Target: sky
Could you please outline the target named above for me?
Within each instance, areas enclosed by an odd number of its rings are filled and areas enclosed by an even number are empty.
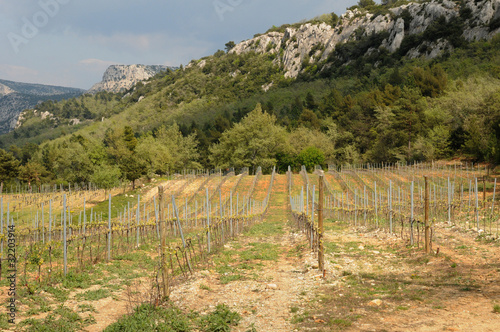
[[[251,38],[256,34],[265,32],[270,27],[313,18],[319,15],[334,12],[340,16],[349,7],[356,4],[356,0],[170,0],[0,0],[0,79],[30,83],[36,83],[89,89],[93,84],[99,82],[108,66],[114,64],[157,64],[177,66],[214,53],[229,41],[239,42]]]

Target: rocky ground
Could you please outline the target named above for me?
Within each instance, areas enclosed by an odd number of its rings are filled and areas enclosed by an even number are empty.
[[[271,208],[264,222],[228,244],[214,257],[209,269],[196,273],[190,280],[173,291],[172,298],[175,304],[187,310],[207,312],[223,302],[242,315],[242,319],[235,331],[326,331],[337,330],[360,331],[497,331],[500,327],[500,242],[486,239],[471,231],[467,232],[446,223],[436,225],[432,255],[425,255],[421,247],[410,247],[398,237],[383,232],[361,228],[356,229],[344,224],[331,221],[326,222],[326,273],[324,279],[317,267],[317,256],[309,250],[305,235],[293,227],[287,218],[284,203],[285,197],[273,197]],[[278,178],[276,186],[284,186],[283,179]]]

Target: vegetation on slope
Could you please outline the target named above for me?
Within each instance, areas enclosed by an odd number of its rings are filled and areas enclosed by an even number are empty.
[[[313,163],[407,162],[462,156],[481,161],[498,162],[500,158],[498,146],[500,135],[500,39],[497,35],[490,41],[466,43],[455,38],[457,25],[463,24],[463,18],[449,26],[439,20],[430,27],[445,37],[457,40],[454,50],[434,59],[408,59],[399,52],[391,54],[380,48],[373,52],[366,52],[380,43],[382,36],[372,36],[340,45],[325,62],[314,66],[304,63],[301,75],[295,80],[285,78],[282,69],[273,62],[274,56],[253,53],[237,54],[218,51],[212,56],[201,59],[180,70],[161,73],[144,84],[140,83],[125,94],[98,93],[56,103],[46,102],[37,107],[37,112],[26,112],[24,126],[0,138],[0,147],[8,151],[3,154],[12,169],[12,158],[20,162],[3,182],[18,178],[28,181],[76,182],[99,181],[109,183],[121,178],[132,181],[143,176],[171,173],[186,168],[279,166],[282,171],[289,165],[296,169],[305,162],[309,168]],[[386,7],[359,2],[363,10],[379,11],[395,4],[391,1]],[[425,32],[417,37],[419,42],[436,39],[434,34]],[[414,45],[417,41],[408,36],[402,45]],[[52,114],[43,118],[39,115],[45,112]],[[243,153],[251,148],[255,153]]]

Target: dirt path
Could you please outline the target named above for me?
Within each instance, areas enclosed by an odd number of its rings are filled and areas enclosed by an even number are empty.
[[[477,233],[468,233],[441,223],[435,227],[436,236],[433,250],[439,249],[439,255],[426,256],[421,249],[406,247],[403,241],[382,232],[369,232],[331,223],[327,235],[327,260],[330,264],[329,276],[314,299],[301,310],[304,319],[299,325],[300,330],[311,330],[327,331],[336,330],[359,331],[498,331],[500,327],[500,314],[494,312],[495,305],[500,305],[500,248],[498,242],[490,243],[476,240]]]
[[[276,175],[268,211],[264,219],[214,253],[206,270],[196,272],[188,281],[172,289],[171,301],[186,312],[194,311],[204,314],[212,312],[218,304],[225,304],[241,315],[242,319],[233,331],[453,331],[500,331],[500,308],[500,241],[477,236],[478,232],[468,231],[442,223],[435,226],[433,250],[440,249],[437,255],[424,255],[422,248],[411,248],[402,240],[385,232],[353,227],[331,220],[325,221],[326,278],[317,270],[317,256],[310,251],[304,234],[295,229],[287,217],[287,204],[286,175]],[[114,261],[100,268],[107,282],[71,293],[65,303],[71,310],[81,312],[84,305],[93,311],[82,313],[82,317],[92,314],[96,322],[86,327],[87,331],[100,331],[123,314],[131,311],[129,299],[123,285],[123,279],[137,279],[136,273],[124,275],[125,266],[135,266],[137,273],[145,269],[151,269],[153,262],[146,268],[146,256],[126,262]],[[108,289],[111,293],[101,299],[78,300],[76,293],[94,292],[102,288]],[[145,289],[132,286],[143,298],[137,300],[147,300],[147,277],[141,276]]]
[[[286,176],[277,174],[269,209],[263,222],[225,246],[224,250],[214,257],[212,268],[200,272],[191,280],[173,291],[171,298],[179,307],[204,313],[212,310],[218,304],[224,303],[241,315],[243,319],[233,331],[247,331],[253,327],[257,331],[293,331],[292,317],[295,311],[309,294],[313,293],[321,284],[315,272],[306,267],[312,258],[305,249],[303,235],[292,231],[286,220]]]
[[[305,331],[490,331],[500,330],[500,314],[494,312],[494,305],[500,305],[500,244],[476,240],[477,234],[442,224],[435,227],[434,251],[439,248],[439,255],[426,256],[420,248],[408,248],[403,240],[383,232],[358,229],[332,221],[326,222],[326,278],[322,278],[317,268],[316,255],[310,252],[304,235],[293,228],[286,218],[287,214],[286,177],[277,175],[268,212],[263,222],[228,244],[215,256],[209,269],[198,273],[187,283],[174,290],[172,298],[175,304],[187,310],[194,310],[203,313],[212,311],[217,304],[225,304],[242,315],[242,321],[233,331]]]

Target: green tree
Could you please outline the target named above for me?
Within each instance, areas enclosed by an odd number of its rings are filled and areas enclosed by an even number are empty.
[[[236,46],[235,42],[234,41],[230,41],[226,43],[225,46],[226,52],[228,52]]]
[[[132,182],[132,189],[135,190],[135,181],[139,179],[143,176],[147,175],[147,165],[145,161],[137,156],[135,153],[132,153],[122,158],[121,162],[119,165],[120,170],[124,176],[127,180]]]
[[[135,136],[134,137],[134,132],[132,128],[129,126],[125,126],[123,135],[123,139],[127,148],[131,151],[133,151],[137,145],[137,140]]]
[[[12,179],[17,177],[19,173],[19,166],[20,162],[13,156],[13,154],[6,151],[0,148],[0,182],[6,182]]]
[[[310,172],[314,169],[315,165],[320,165],[324,164],[325,160],[325,157],[323,151],[313,146],[306,148],[299,153],[298,157],[298,161],[307,168],[308,172]]]
[[[304,109],[301,114],[298,121],[299,125],[302,125],[308,128],[315,129],[319,129],[321,124],[316,114],[312,111],[308,109]]]
[[[338,24],[339,20],[339,19],[338,15],[334,12],[332,12],[330,16],[330,24],[333,28],[334,27]]]
[[[37,184],[41,184],[41,180],[42,176],[46,171],[44,167],[39,163],[35,161],[31,161],[20,167],[19,178],[27,182],[30,189],[33,182]]]
[[[422,95],[434,98],[440,95],[445,89],[447,85],[447,74],[440,65],[433,65],[435,66],[425,68],[425,69],[418,67],[413,68],[412,73],[413,78],[417,87],[422,91]]]
[[[214,166],[225,167],[250,167],[255,168],[259,166],[267,168],[277,164],[276,154],[283,150],[286,133],[284,129],[276,124],[276,118],[262,111],[261,105],[259,103],[256,108],[245,117],[242,121],[223,133],[220,139],[220,143],[210,146],[211,160]]]
[[[362,8],[373,7],[371,6],[376,6],[376,5],[375,1],[371,0],[359,0],[358,2],[358,6]]]
[[[122,175],[120,170],[117,166],[113,166],[104,164],[105,165],[101,165],[94,170],[94,172],[90,178],[90,180],[100,188],[105,189],[105,198],[107,195],[107,191],[119,185]]]

